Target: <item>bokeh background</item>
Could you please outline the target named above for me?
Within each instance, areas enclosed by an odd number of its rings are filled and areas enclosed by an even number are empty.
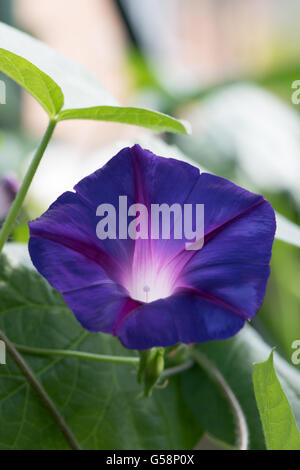
[[[172,146],[170,154],[178,155],[182,153],[201,167],[264,195],[279,213],[300,226],[300,106],[292,103],[292,83],[300,78],[300,31],[299,27],[300,5],[298,0],[191,0],[87,0],[0,0],[0,20],[27,32],[90,69],[121,104],[149,107],[191,121],[193,136],[163,135],[161,139]],[[28,240],[27,220],[39,215],[64,190],[71,189],[78,180],[98,168],[122,146],[135,141],[146,142],[153,148],[160,148],[160,142],[143,129],[110,123],[71,121],[61,123],[40,167],[11,240],[24,242]],[[6,77],[0,77],[5,80],[7,88],[6,105],[0,105],[0,218],[3,218],[33,151],[47,124],[46,114],[34,100]],[[274,346],[290,361],[292,341],[300,338],[300,248],[275,240],[271,275],[264,304],[254,324],[267,341]]]

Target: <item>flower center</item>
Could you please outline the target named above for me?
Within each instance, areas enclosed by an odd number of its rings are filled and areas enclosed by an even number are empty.
[[[131,275],[129,281],[125,286],[129,292],[131,298],[139,301],[148,303],[160,299],[168,297],[173,293],[173,285],[171,273],[166,269],[157,265],[143,266],[142,264],[136,266]]]

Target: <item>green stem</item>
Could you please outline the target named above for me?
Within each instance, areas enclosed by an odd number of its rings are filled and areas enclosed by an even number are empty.
[[[233,413],[235,421],[237,438],[236,447],[237,450],[247,450],[248,446],[248,442],[249,436],[248,429],[246,419],[241,407],[235,395],[223,376],[211,361],[210,361],[199,351],[194,348],[189,348],[190,354],[193,358],[207,374],[213,381],[216,384],[227,400]]]
[[[55,422],[68,443],[73,450],[80,450],[80,446],[77,440],[72,432],[60,414],[51,398],[40,383],[36,377],[34,373],[28,365],[24,360],[15,347],[1,330],[0,331],[0,339],[3,340],[6,345],[7,350],[16,364],[20,370],[40,399],[49,412]]]
[[[189,369],[194,365],[194,361],[193,359],[189,359],[183,363],[174,367],[166,368],[161,375],[161,378],[166,378],[175,375],[179,374]]]
[[[51,138],[57,123],[56,120],[50,120],[48,126],[41,142],[37,150],[36,151],[19,190],[13,203],[10,209],[3,225],[0,234],[0,252],[2,251],[3,247],[7,240],[13,228],[14,223],[18,215],[33,179],[44,153]]]
[[[103,362],[115,363],[133,365],[139,365],[139,357],[132,357],[114,356],[95,354],[81,351],[53,349],[37,348],[20,345],[15,345],[16,349],[21,352],[33,355],[42,355],[49,356],[49,355],[65,357],[73,357],[77,358],[93,360]]]
[[[139,365],[140,359],[139,357],[114,356],[97,354],[74,350],[47,349],[43,348],[38,348],[32,347],[16,344],[14,344],[15,348],[19,351],[26,354],[44,356],[52,356],[69,357],[92,360],[103,362],[122,364],[135,365]],[[184,363],[177,366],[165,369],[160,378],[165,378],[174,375],[178,374],[188,369],[193,365],[194,361],[190,359]]]

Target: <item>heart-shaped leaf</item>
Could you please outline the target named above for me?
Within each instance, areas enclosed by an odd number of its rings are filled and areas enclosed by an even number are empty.
[[[136,379],[136,371],[133,366],[101,363],[87,359],[31,356],[26,354],[25,359],[84,449],[189,449],[194,447],[202,434],[201,427],[184,401],[178,377],[170,378],[168,386],[163,390],[154,390],[151,398],[136,399],[141,390]],[[135,353],[124,349],[117,340],[105,335],[89,334],[77,322],[58,293],[52,290],[48,284],[35,272],[23,266],[11,267],[2,256],[0,260],[0,329],[4,331],[11,341],[29,346],[44,348],[74,349],[96,353],[116,355],[135,355]],[[0,365],[0,449],[64,449],[68,447],[62,435],[46,409],[12,360],[7,356],[7,365]]]

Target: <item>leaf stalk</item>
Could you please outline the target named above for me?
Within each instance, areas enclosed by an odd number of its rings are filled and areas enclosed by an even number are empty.
[[[56,119],[51,119],[46,130],[44,135],[34,155],[30,165],[27,171],[21,186],[7,215],[0,232],[0,254],[8,238],[11,233],[16,219],[20,211],[24,201],[39,165],[50,140],[53,134],[55,127],[57,123]]]

